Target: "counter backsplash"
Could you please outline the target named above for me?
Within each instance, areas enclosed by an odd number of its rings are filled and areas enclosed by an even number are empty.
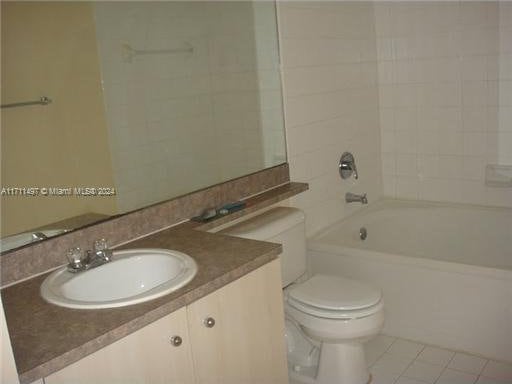
[[[130,241],[166,228],[200,214],[207,207],[217,207],[229,202],[244,199],[284,184],[289,183],[289,168],[287,163],[274,167],[191,193],[132,212],[50,239],[5,253],[1,257],[1,283],[3,287],[63,265],[66,261],[65,254],[66,250],[72,247],[90,248],[93,241],[99,238],[106,238],[110,246],[114,247]],[[291,194],[289,190],[280,190],[281,195]],[[299,189],[306,190],[307,186],[303,185]],[[272,200],[272,195],[268,198]]]

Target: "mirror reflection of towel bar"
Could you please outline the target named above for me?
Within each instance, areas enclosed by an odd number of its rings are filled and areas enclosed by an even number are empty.
[[[38,105],[47,105],[51,103],[52,101],[49,97],[45,96],[43,96],[38,100],[23,102],[19,102],[6,104],[2,104],[0,107],[3,108],[9,108],[25,106]]]
[[[122,44],[122,51],[123,61],[128,63],[132,62],[133,57],[141,55],[169,54],[182,53],[193,53],[195,48],[189,43],[185,42],[183,48],[167,49],[152,49],[140,50],[132,48],[129,44]]]

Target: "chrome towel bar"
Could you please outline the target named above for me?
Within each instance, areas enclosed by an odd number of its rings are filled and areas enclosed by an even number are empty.
[[[38,100],[24,102],[20,102],[5,104],[1,104],[0,108],[9,108],[25,106],[38,105],[47,105],[53,101],[47,96],[43,96]]]
[[[143,49],[141,50],[132,48],[129,44],[122,44],[122,55],[123,61],[127,63],[131,63],[134,57],[138,56],[147,55],[171,54],[182,53],[191,53],[195,52],[193,47],[189,42],[185,42],[182,48],[166,49]]]

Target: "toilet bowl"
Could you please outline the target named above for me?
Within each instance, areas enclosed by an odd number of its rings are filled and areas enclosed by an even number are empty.
[[[314,383],[321,384],[341,383],[354,384],[365,384],[369,382],[370,378],[367,368],[363,347],[364,343],[380,332],[383,326],[384,318],[382,295],[380,291],[353,280],[339,277],[320,275],[315,275],[303,283],[294,285],[285,291],[285,313],[299,324],[304,334],[314,341],[321,343],[321,351]],[[300,382],[300,376],[294,379]],[[305,382],[311,383],[309,379]]]
[[[287,344],[290,376],[294,382],[312,384],[367,384],[370,380],[362,344],[380,332],[383,326],[384,316],[382,292],[362,282],[337,276],[315,275],[307,278],[306,267],[305,218],[303,212],[294,208],[278,207],[220,231],[225,234],[252,239],[282,243],[283,251],[280,256],[282,267],[282,279],[286,332],[285,337]]]

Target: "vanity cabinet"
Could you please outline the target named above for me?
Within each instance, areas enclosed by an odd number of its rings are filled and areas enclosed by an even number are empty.
[[[158,384],[162,383],[177,384],[255,384],[288,384],[284,332],[284,323],[282,303],[280,266],[279,261],[275,260],[187,306],[45,378],[45,384],[108,384],[112,383],[127,384]],[[177,335],[182,339],[172,339]]]
[[[192,347],[196,380],[197,384],[283,384],[288,383],[286,355],[284,336],[284,321],[280,267],[280,263],[276,260],[254,271],[234,282],[193,303],[187,307],[189,330]]]
[[[194,383],[192,360],[188,332],[186,308],[182,308],[88,356],[45,378],[45,384],[160,384],[166,383],[187,384]],[[178,346],[172,346],[171,338],[176,336],[181,337],[182,343]]]

